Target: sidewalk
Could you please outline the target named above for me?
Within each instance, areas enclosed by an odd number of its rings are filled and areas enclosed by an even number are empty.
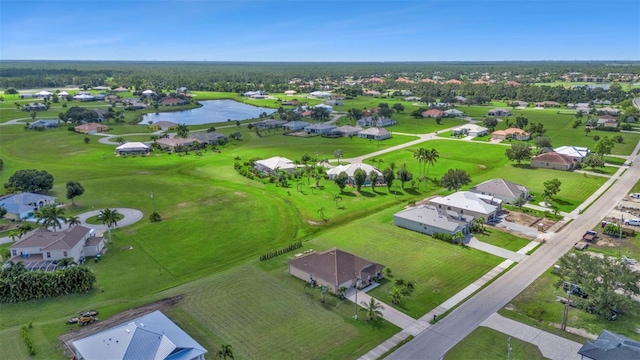
[[[511,251],[494,245],[483,242],[472,236],[468,239],[467,245],[472,248],[485,252],[489,253],[496,256],[511,260],[514,262],[519,262],[524,258],[524,254]]]
[[[579,215],[581,209],[585,209],[595,201],[605,192],[606,192],[613,183],[619,179],[622,174],[628,167],[625,166],[618,169],[614,175],[612,176],[599,188],[588,198],[578,207],[571,212],[570,215],[572,218]],[[640,141],[634,150],[634,153],[629,157],[632,157],[639,150],[640,146]]]
[[[494,313],[493,315],[484,321],[481,325],[498,331],[526,342],[536,345],[545,357],[554,360],[578,360],[582,358],[577,352],[583,346],[581,344],[541,330],[531,326],[523,324]]]

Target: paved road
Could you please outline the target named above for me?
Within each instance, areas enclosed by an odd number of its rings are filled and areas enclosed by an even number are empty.
[[[388,359],[418,359],[422,360],[433,359],[440,359],[455,345],[527,287],[543,273],[556,263],[559,258],[568,251],[582,234],[614,209],[620,199],[627,195],[630,190],[640,177],[640,165],[635,161],[640,147],[640,141],[629,158],[634,163],[629,169],[608,191],[606,196],[602,196],[580,216],[562,230],[562,236],[556,236],[554,240],[544,245],[530,256],[522,260],[518,265],[481,291],[471,299],[464,303],[446,317],[420,334],[414,339],[389,356]]]

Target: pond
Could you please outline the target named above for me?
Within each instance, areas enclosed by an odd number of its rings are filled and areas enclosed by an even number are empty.
[[[144,114],[141,125],[147,125],[149,121],[155,122],[164,121],[168,121],[181,124],[191,125],[195,125],[226,122],[230,119],[232,121],[258,118],[260,114],[264,112],[269,115],[277,111],[275,109],[258,107],[249,105],[231,100],[208,100],[199,102],[202,106],[198,108],[174,112],[165,112]]]

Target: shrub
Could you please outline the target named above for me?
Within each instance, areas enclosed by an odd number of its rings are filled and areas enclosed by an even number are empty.
[[[302,240],[297,242],[289,245],[289,246],[264,254],[260,256],[260,261],[264,261],[283,254],[297,249],[302,247]]]
[[[27,326],[22,326],[21,331],[21,335],[24,342],[27,347],[29,354],[32,356],[36,354],[36,352],[30,337]]]
[[[155,212],[153,212],[150,216],[149,218],[151,222],[160,222],[162,219],[159,213]]]

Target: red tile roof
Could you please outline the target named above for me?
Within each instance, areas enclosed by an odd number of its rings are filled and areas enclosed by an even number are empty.
[[[440,116],[445,114],[445,112],[438,109],[432,109],[425,111],[421,114],[424,116]]]
[[[533,158],[532,160],[543,162],[559,164],[568,165],[574,163],[574,158],[566,155],[561,154],[554,152],[548,152],[539,155]]]

